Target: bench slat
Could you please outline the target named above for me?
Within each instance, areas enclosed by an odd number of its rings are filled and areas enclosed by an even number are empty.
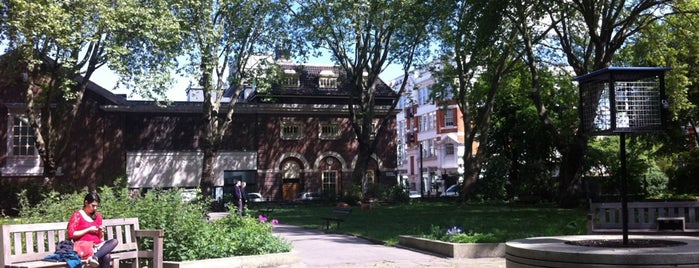
[[[36,233],[37,237],[37,251],[40,252],[45,252],[46,250],[44,240],[45,242],[44,235],[46,233],[42,232],[38,232]]]

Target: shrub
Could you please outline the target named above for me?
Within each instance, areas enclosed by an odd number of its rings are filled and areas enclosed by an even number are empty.
[[[403,187],[399,185],[396,185],[391,187],[389,191],[391,196],[390,200],[397,202],[405,203],[410,201],[408,190]]]
[[[102,201],[99,210],[105,218],[138,217],[141,229],[164,229],[164,260],[179,261],[286,252],[291,251],[291,244],[273,235],[271,224],[252,218],[233,216],[211,222],[205,219],[206,210],[209,206],[208,200],[196,200],[184,203],[180,190],[150,191],[142,196],[138,195],[132,196],[126,188],[101,187],[99,194]],[[29,204],[25,191],[20,197],[20,214],[24,222],[51,222],[66,221],[74,211],[81,208],[85,193],[60,194],[53,192],[44,195],[44,199],[35,206]]]

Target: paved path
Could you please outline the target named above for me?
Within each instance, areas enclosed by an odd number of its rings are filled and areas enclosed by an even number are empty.
[[[505,258],[454,259],[439,256],[408,249],[374,244],[367,240],[347,235],[331,234],[326,234],[320,230],[287,225],[275,225],[272,232],[291,242],[295,251],[299,252],[302,262],[299,267],[331,267],[335,268],[348,267],[452,267],[505,268]]]

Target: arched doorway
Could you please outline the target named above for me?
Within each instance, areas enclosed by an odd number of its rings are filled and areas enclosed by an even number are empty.
[[[294,200],[301,190],[301,180],[303,167],[301,161],[295,158],[288,158],[282,162],[281,168],[282,186],[282,200],[287,201]]]

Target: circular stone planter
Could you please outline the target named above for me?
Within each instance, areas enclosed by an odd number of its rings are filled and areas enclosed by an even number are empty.
[[[597,240],[618,240],[622,237],[618,235],[585,235],[581,236],[537,237],[510,241],[506,243],[506,268],[533,267],[647,267],[657,268],[666,267],[699,267],[699,238],[686,236],[655,236],[639,235],[629,236],[629,240],[659,240],[679,242],[679,245],[663,247],[604,247],[571,245],[566,243],[572,241]]]

